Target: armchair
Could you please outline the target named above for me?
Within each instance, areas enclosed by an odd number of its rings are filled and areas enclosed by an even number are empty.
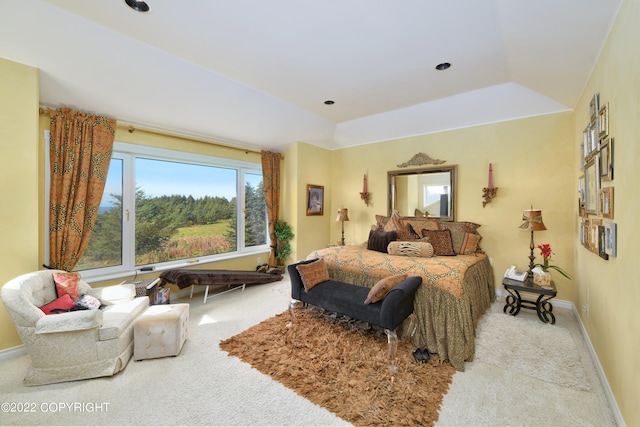
[[[54,273],[63,272],[58,270],[42,270],[22,275],[7,282],[0,291],[0,296],[17,329],[31,360],[31,365],[24,380],[26,385],[32,386],[113,375],[124,369],[132,355],[133,349],[133,324],[135,319],[144,312],[149,305],[148,296],[135,298],[135,290],[129,298],[123,298],[117,287],[93,288],[81,279],[78,284],[79,294],[88,294],[98,298],[108,306],[100,310],[84,310],[50,315],[46,315],[38,308],[57,298],[56,289],[53,277]]]

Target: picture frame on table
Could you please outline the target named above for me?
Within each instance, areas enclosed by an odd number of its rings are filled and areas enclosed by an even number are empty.
[[[613,151],[613,146],[614,142],[613,138],[607,138],[606,140],[602,141],[601,146],[600,155],[601,171],[601,180],[605,181],[609,181],[613,180],[614,176],[613,159],[614,152]]]
[[[605,218],[613,219],[614,215],[614,187],[605,187],[600,190],[600,209],[601,215]]]
[[[307,185],[307,205],[306,203],[307,211],[306,216],[323,215],[324,209],[324,186],[316,185]]]
[[[585,166],[585,212],[589,214],[598,215],[598,202],[600,186],[599,161],[599,155],[596,155],[590,159]]]
[[[604,223],[605,233],[605,253],[610,256],[614,257],[617,256],[617,224],[612,222]]]

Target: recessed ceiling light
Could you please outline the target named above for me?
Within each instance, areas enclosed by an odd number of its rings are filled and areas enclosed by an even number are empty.
[[[144,1],[138,0],[125,0],[125,3],[134,10],[140,12],[148,12],[150,9],[149,5]]]
[[[332,100],[327,100],[323,102],[325,103],[323,104],[329,105],[333,105],[335,102]]]
[[[436,66],[436,70],[445,70],[451,67],[451,64],[447,62],[443,62],[445,63],[441,63]]]

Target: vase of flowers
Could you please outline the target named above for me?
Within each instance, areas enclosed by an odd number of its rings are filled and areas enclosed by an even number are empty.
[[[553,269],[557,271],[562,275],[571,281],[571,276],[561,268],[555,265],[550,265],[552,250],[550,244],[542,244],[537,246],[540,251],[543,258],[543,263],[534,264],[535,266],[539,266],[545,272],[550,274],[549,269]]]

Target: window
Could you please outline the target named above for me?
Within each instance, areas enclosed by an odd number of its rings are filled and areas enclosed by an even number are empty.
[[[229,258],[248,253],[268,250],[268,230],[261,168],[258,164],[133,145],[116,142],[97,220],[87,249],[75,268],[86,278],[104,278],[130,275],[133,271],[149,265],[164,269]]]

